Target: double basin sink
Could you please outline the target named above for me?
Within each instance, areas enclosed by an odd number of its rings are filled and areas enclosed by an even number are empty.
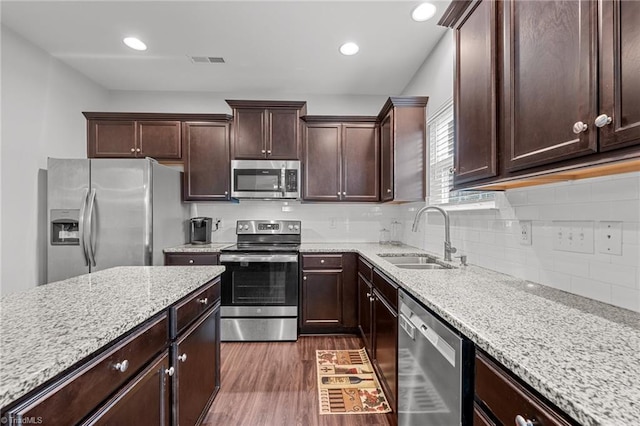
[[[380,257],[397,267],[401,269],[426,270],[456,269],[455,267],[445,264],[439,263],[437,259],[428,255],[412,255],[408,256],[395,254],[379,254]]]

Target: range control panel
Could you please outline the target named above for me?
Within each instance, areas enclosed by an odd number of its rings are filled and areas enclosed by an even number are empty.
[[[253,234],[301,234],[301,221],[294,221],[288,220],[284,221],[274,220],[238,220],[236,227],[236,234],[252,235]]]

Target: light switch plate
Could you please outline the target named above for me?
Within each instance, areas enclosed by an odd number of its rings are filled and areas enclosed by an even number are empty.
[[[594,253],[594,221],[554,221],[553,246],[554,250],[591,254]]]
[[[614,255],[622,255],[622,222],[603,221],[599,222],[598,237],[598,244],[599,252],[602,253]]]

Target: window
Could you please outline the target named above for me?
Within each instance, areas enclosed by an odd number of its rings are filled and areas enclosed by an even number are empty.
[[[450,170],[454,167],[454,126],[453,101],[450,100],[427,121],[429,144],[429,152],[428,194],[428,204],[445,205],[476,203],[484,201],[494,200],[494,192],[472,191],[451,191],[453,184],[453,175]]]

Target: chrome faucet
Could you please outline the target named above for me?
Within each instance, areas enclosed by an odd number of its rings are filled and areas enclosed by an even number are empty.
[[[444,254],[444,261],[452,261],[451,253],[456,253],[457,249],[451,245],[450,236],[450,223],[449,216],[447,212],[441,208],[436,206],[425,206],[419,210],[416,214],[412,227],[412,232],[417,232],[421,218],[424,213],[429,210],[434,210],[439,212],[443,215],[444,219],[445,231]]]

